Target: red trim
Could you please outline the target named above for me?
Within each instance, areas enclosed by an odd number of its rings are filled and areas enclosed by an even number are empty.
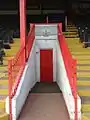
[[[11,82],[12,78],[12,73],[11,75],[12,67],[12,60],[9,60],[8,63],[8,84],[9,96],[9,115],[10,113],[9,119],[12,120],[12,101],[11,96],[12,84],[12,80]]]
[[[58,37],[60,48],[62,53],[63,59],[67,74],[69,81],[69,82],[73,96],[74,96],[75,108],[75,120],[78,120],[78,116],[77,111],[78,113],[77,109],[78,111],[77,106],[77,89],[76,85],[77,87],[76,82],[76,60],[73,59],[68,47],[67,42],[66,44],[65,38],[62,32],[62,27],[59,23],[58,28]]]

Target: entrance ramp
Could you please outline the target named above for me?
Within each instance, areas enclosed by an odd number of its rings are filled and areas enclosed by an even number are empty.
[[[59,119],[64,120],[69,120],[69,116],[67,110],[63,97],[63,96],[57,84],[55,83],[35,83],[37,84],[33,87],[31,92],[28,97],[21,113],[18,120],[61,120]]]
[[[25,67],[22,76],[20,77],[16,92],[12,99],[12,104],[11,108],[12,112],[12,120],[61,120],[81,120],[81,102],[79,97],[77,93],[76,84],[76,60],[73,59],[71,54],[66,43],[65,38],[62,32],[62,25],[61,23],[59,24],[35,24],[35,29],[33,29],[33,32],[31,30],[30,35],[28,38],[29,41],[28,45],[28,49],[29,49],[27,62],[25,63]],[[48,53],[49,57],[47,57],[45,50],[49,50],[53,51],[49,53],[53,53],[51,54]],[[40,54],[43,53],[40,51],[44,50],[44,55]],[[9,113],[9,110],[7,110],[7,113]],[[29,42],[33,40],[32,43]],[[34,31],[35,35],[33,34]],[[43,77],[40,76],[42,75]]]

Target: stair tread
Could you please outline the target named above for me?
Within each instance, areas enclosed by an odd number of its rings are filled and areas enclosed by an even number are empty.
[[[8,80],[0,80],[0,85],[8,85]]]
[[[8,85],[4,85],[0,84],[0,89],[8,89]]]
[[[77,72],[77,77],[83,77],[90,78],[90,72]]]
[[[90,113],[90,104],[82,104],[82,113]]]
[[[8,89],[0,89],[0,95],[8,95]]]
[[[86,89],[88,90],[83,89],[82,90],[78,90],[79,97],[80,96],[90,96],[90,90]]]
[[[77,72],[82,72],[87,73],[85,72],[90,72],[90,70],[77,70]]]
[[[90,66],[77,66],[77,70],[90,70]]]
[[[0,95],[0,100],[4,100],[6,99],[7,95]],[[4,102],[5,101],[3,101],[3,102]]]
[[[82,95],[81,99],[81,103],[84,104],[89,104],[90,106],[90,96],[87,96],[83,97]]]
[[[6,111],[1,110],[3,111],[0,111],[0,116],[3,115],[7,114],[4,112]]]
[[[90,77],[77,77],[77,80],[83,80],[90,81]]]
[[[6,77],[1,77],[0,80],[8,80],[8,76]]]
[[[89,54],[90,50],[89,52],[83,51],[85,52],[81,52],[77,51],[77,52],[72,51],[71,53],[73,53],[71,54],[75,56],[76,54],[76,56],[81,55],[79,56],[84,55],[86,55],[84,54],[89,55],[90,54],[90,52]]]
[[[89,118],[90,118],[90,112],[85,112],[87,113],[83,113],[83,115]],[[87,120],[89,120],[88,118]]]
[[[82,115],[82,120],[89,120],[88,116],[84,115]]]
[[[90,67],[90,64],[77,64],[77,66],[83,66]]]
[[[78,79],[77,84],[79,86],[90,86],[90,81],[85,80],[81,80],[79,81]]]
[[[90,86],[78,86],[78,88],[77,86],[78,90],[90,90]]]

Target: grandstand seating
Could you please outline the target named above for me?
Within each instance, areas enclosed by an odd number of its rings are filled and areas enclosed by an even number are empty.
[[[90,76],[90,49],[86,48],[84,48],[82,47],[82,43],[79,42],[79,40],[83,37],[79,38],[74,38],[74,37],[72,38],[66,38],[68,46],[73,56],[77,61],[77,83],[78,93],[81,98],[82,106],[82,120],[89,120],[90,118],[90,80],[89,82]],[[71,26],[68,26],[69,32],[73,29],[75,29],[75,27],[73,26],[69,27]],[[71,32],[70,34],[72,34]]]
[[[11,44],[10,43],[11,49],[4,49],[5,53],[5,56],[3,58],[3,65],[0,66],[0,118],[1,116],[0,120],[4,120],[2,119],[7,120],[8,120],[8,116],[5,112],[5,100],[8,95],[8,67],[7,69],[8,65],[8,60],[10,57],[14,57],[14,56],[17,52],[20,46],[20,41],[17,37],[16,39],[15,37],[14,42],[15,43]],[[2,116],[4,117],[1,117]]]
[[[83,47],[87,48],[85,47],[90,47],[90,25],[89,21],[86,21],[86,24],[85,21],[82,20],[80,23],[76,22],[76,25],[78,30],[80,41],[80,42],[84,43],[83,46]]]

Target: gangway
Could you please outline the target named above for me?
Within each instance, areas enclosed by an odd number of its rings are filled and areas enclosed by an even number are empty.
[[[60,119],[65,120],[69,120],[69,116],[65,104],[62,94],[58,88],[55,84],[56,83],[48,83],[50,84],[42,83],[37,84],[39,83],[37,83],[32,91],[29,95],[26,102],[25,106],[24,106],[22,111],[18,120],[31,120],[29,119],[34,120],[53,120],[57,119],[58,120]]]
[[[80,98],[77,93],[76,82],[76,60],[73,59],[71,54],[66,43],[65,38],[62,32],[62,25],[61,23],[57,24],[56,23],[54,24],[31,24],[30,27],[30,31],[28,35],[27,40],[26,47],[21,49],[14,59],[9,61],[9,82],[10,80],[9,87],[9,100],[7,97],[6,104],[6,111],[9,115],[10,113],[11,119],[9,120],[45,120],[43,119],[52,120],[60,120],[58,119],[67,120],[81,120],[81,102]],[[25,54],[24,50],[26,50],[26,56],[27,60],[26,63],[23,59]],[[8,106],[9,103],[9,108]]]

